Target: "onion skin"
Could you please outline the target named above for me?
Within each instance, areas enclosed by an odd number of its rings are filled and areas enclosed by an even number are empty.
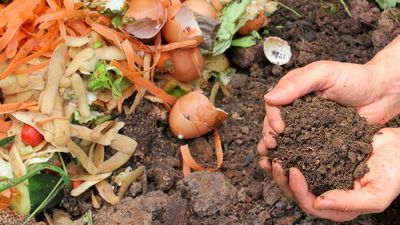
[[[205,0],[186,0],[182,5],[187,7],[189,9],[195,13],[196,13],[205,17],[213,19],[217,19],[218,17],[218,15],[213,6]]]
[[[257,17],[251,20],[247,21],[245,25],[239,29],[238,33],[244,36],[250,34],[253,30],[258,32],[259,30],[267,24],[267,20],[266,16],[262,13],[259,13]]]
[[[208,99],[200,90],[196,90],[185,95],[177,100],[170,113],[169,120],[169,125],[171,130],[173,134],[182,139],[190,139],[198,137],[203,135],[209,132],[220,125],[227,118],[228,114],[222,110],[215,107]]]
[[[199,45],[203,40],[203,36],[201,34],[199,35],[193,36],[192,37],[191,32],[196,33],[194,32],[199,31],[201,33],[200,27],[196,28],[199,30],[188,31],[188,28],[182,27],[181,26],[176,19],[176,15],[181,8],[182,8],[182,4],[175,4],[168,7],[167,16],[167,20],[163,27],[161,31],[162,33],[163,38],[169,43],[178,42],[188,40],[196,40]]]
[[[192,82],[200,77],[205,67],[204,59],[201,53],[198,48],[191,48],[187,49],[177,49],[170,52],[173,67],[173,71],[169,74],[179,81],[186,83]]]

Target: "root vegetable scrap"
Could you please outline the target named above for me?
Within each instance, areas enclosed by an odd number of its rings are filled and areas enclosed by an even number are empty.
[[[368,125],[366,119],[359,116],[354,108],[347,107],[343,107],[334,102],[315,97],[308,96],[294,102],[293,104],[283,107],[282,112],[286,127],[283,134],[278,137],[278,144],[277,148],[269,151],[269,158],[272,160],[277,159],[282,161],[283,166],[286,171],[292,167],[297,167],[305,176],[311,192],[317,195],[319,195],[326,191],[334,189],[352,189],[354,180],[362,176],[369,171],[368,167],[365,163],[372,149],[372,136],[375,130]]]

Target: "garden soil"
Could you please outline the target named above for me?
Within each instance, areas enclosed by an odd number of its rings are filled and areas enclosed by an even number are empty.
[[[278,145],[276,149],[269,151],[269,155],[270,159],[281,161],[287,173],[290,167],[299,168],[305,176],[310,191],[318,196],[329,190],[338,189],[350,190],[353,186],[354,180],[360,177],[369,171],[367,164],[365,162],[372,151],[372,139],[374,132],[373,127],[369,126],[366,119],[359,116],[357,112],[354,108],[341,106],[334,102],[313,96],[307,96],[297,100],[293,104],[282,107],[282,115],[286,125],[284,133],[276,137]]]
[[[112,207],[103,202],[102,208],[94,211],[94,224],[248,224],[338,224],[327,220],[317,219],[303,213],[294,202],[287,200],[276,185],[258,166],[256,147],[262,132],[262,125],[265,114],[264,110],[263,95],[271,89],[283,75],[292,69],[300,67],[317,60],[332,60],[356,63],[364,63],[400,33],[399,10],[381,12],[372,1],[362,0],[353,0],[349,6],[352,16],[348,16],[339,1],[327,1],[311,0],[307,1],[281,0],[281,2],[291,6],[302,14],[300,18],[282,7],[269,19],[269,35],[278,36],[288,41],[292,48],[293,56],[290,62],[283,66],[275,66],[268,63],[262,53],[261,44],[249,49],[232,49],[228,54],[232,61],[240,68],[230,82],[230,96],[217,95],[216,105],[229,113],[229,117],[219,128],[222,140],[224,153],[224,162],[219,172],[214,173],[196,172],[187,177],[183,178],[179,146],[188,143],[197,161],[212,167],[215,162],[212,134],[190,141],[177,140],[169,130],[167,121],[168,113],[162,106],[146,102],[142,103],[133,116],[119,118],[127,123],[123,133],[137,140],[138,144],[137,152],[127,165],[135,168],[140,164],[147,166],[145,175],[130,188],[121,204]],[[400,200],[396,200],[385,212],[375,215],[366,215],[344,224],[400,224]],[[87,197],[63,203],[61,207],[75,215],[83,213],[78,205],[91,200]],[[339,117],[346,117],[350,113],[339,110]],[[324,103],[328,110],[335,110],[336,106]],[[393,121],[391,126],[400,126],[399,122]],[[343,136],[352,138],[350,134],[344,132]],[[368,134],[363,141],[368,142]]]

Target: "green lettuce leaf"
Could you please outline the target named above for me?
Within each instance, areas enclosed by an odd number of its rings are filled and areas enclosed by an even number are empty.
[[[80,114],[79,110],[75,110],[73,113],[73,120],[79,123],[80,124],[85,124],[97,119],[98,118],[103,115],[102,113],[95,111],[91,111],[89,117],[84,117]]]
[[[245,48],[253,46],[257,44],[257,41],[262,39],[258,32],[254,31],[253,30],[250,34],[250,35],[239,38],[232,40],[232,41],[231,45],[234,46],[238,47]]]
[[[88,86],[89,90],[94,91],[105,89],[111,90],[113,98],[117,99],[121,97],[124,90],[130,86],[130,81],[126,79],[118,69],[108,64],[103,60],[96,65],[96,71],[89,77],[89,81]]]
[[[214,45],[213,51],[213,55],[217,55],[221,54],[227,50],[231,45],[232,40],[235,33],[244,25],[245,21],[238,22],[240,18],[244,13],[251,0],[243,0],[240,2],[234,2],[223,8],[221,18],[220,16],[221,25],[216,36],[216,41]]]
[[[378,4],[380,8],[384,10],[384,9],[396,7],[396,4],[400,2],[399,0],[375,0],[377,4]]]

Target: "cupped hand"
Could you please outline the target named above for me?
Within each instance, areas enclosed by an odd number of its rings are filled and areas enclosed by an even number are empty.
[[[354,184],[353,190],[330,190],[317,197],[308,191],[306,180],[302,173],[297,168],[290,168],[289,177],[286,177],[281,166],[278,162],[274,162],[272,166],[269,165],[268,159],[264,157],[260,162],[260,166],[271,174],[287,197],[297,201],[302,210],[317,217],[328,219],[335,221],[346,221],[351,220],[360,215],[381,212],[387,208],[391,203],[400,193],[400,128],[386,128],[381,130],[374,136],[373,143],[373,150],[367,162],[370,171],[361,178],[356,180]]]
[[[275,135],[283,132],[285,125],[280,114],[280,106],[286,105],[307,94],[313,92],[320,96],[337,102],[340,104],[356,108],[360,115],[367,118],[368,122],[372,124],[383,124],[400,112],[400,89],[397,84],[400,80],[399,78],[391,78],[390,75],[380,70],[372,64],[363,65],[328,61],[318,61],[301,68],[292,71],[282,78],[272,91],[265,95],[266,113],[263,130],[263,137],[257,149],[261,155],[266,155],[266,148],[276,148]]]

